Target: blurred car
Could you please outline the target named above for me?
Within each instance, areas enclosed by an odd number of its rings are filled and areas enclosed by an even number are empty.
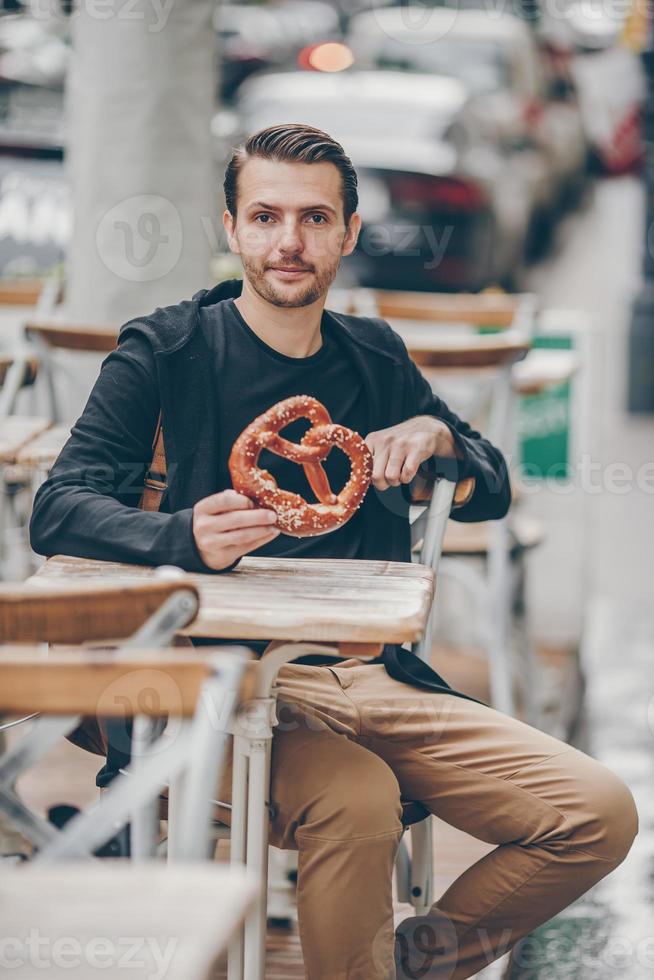
[[[288,47],[281,22],[270,9],[255,6],[225,3],[216,5],[214,16],[214,29],[216,33],[220,75],[220,93],[223,99],[230,100],[244,80],[254,73],[284,61],[288,55]]]
[[[72,203],[69,185],[62,161],[54,159],[18,159],[0,155],[0,277],[16,278],[45,276],[63,267],[72,231]]]
[[[633,172],[641,165],[644,154],[642,123],[643,108],[647,92],[647,80],[640,57],[625,47],[615,46],[602,50],[588,51],[575,55],[572,67],[588,134],[593,161],[602,172],[615,175]]]
[[[321,0],[280,0],[265,6],[230,3],[217,4],[214,16],[214,28],[217,38],[221,98],[231,101],[240,85],[252,74],[273,67],[279,67],[292,60],[304,46],[316,41],[329,40],[341,36],[338,10]]]
[[[213,134],[229,132],[233,144],[237,118],[240,138],[268,125],[283,122],[302,122],[319,127],[340,141],[356,166],[360,182],[360,210],[363,226],[357,250],[342,266],[343,274],[358,283],[372,287],[419,289],[478,289],[498,280],[507,280],[521,263],[530,214],[530,198],[521,156],[490,140],[484,128],[483,108],[459,80],[437,76],[376,71],[329,74],[308,72],[271,73],[248,81],[241,89],[236,115],[223,113],[214,121]],[[224,160],[225,145],[216,150]]]
[[[279,2],[270,5],[269,9],[273,10],[284,27],[287,37],[294,47],[298,50],[305,45],[322,41],[341,39],[340,19],[338,11],[332,6],[322,0],[279,0]]]
[[[483,10],[402,6],[362,14],[351,21],[346,39],[359,67],[428,72],[460,78],[474,92],[486,99],[489,125],[497,126],[505,141],[511,141],[531,157],[532,189],[535,213],[554,209],[586,173],[588,150],[581,114],[573,82],[547,84],[542,54],[534,34],[524,20],[510,14]]]
[[[60,20],[43,21],[24,14],[0,17],[0,148],[41,156],[62,157],[65,138],[64,87],[70,56],[70,47],[67,28]]]

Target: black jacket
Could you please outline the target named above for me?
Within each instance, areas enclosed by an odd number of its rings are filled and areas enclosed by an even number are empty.
[[[37,491],[30,526],[31,545],[36,552],[154,565],[173,564],[193,572],[210,572],[197,551],[192,534],[192,507],[198,500],[223,488],[215,486],[217,440],[214,385],[220,377],[221,337],[217,337],[214,351],[209,352],[200,324],[198,308],[240,295],[242,282],[232,280],[195,294],[193,298],[129,321],[121,328],[117,350],[107,357],[84,410],[45,483]],[[361,374],[368,401],[370,432],[385,428],[417,415],[430,414],[446,422],[465,458],[437,460],[437,468],[452,478],[476,477],[476,489],[469,503],[453,512],[453,519],[469,522],[500,518],[507,512],[511,496],[507,467],[501,452],[448,409],[432,390],[409,357],[403,342],[384,320],[325,313]],[[405,488],[399,487],[381,493],[371,488],[365,511],[363,558],[410,562],[410,532]],[[147,513],[137,509],[144,474],[151,455],[152,435],[161,406],[168,473],[167,512]],[[157,377],[146,376],[141,365],[120,349],[123,340],[135,335],[152,348]]]

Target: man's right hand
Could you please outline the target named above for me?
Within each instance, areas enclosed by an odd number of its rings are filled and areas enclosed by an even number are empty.
[[[274,511],[256,506],[250,499],[234,490],[230,489],[209,496],[197,502],[193,509],[193,534],[198,551],[205,564],[215,570],[226,568],[239,558],[274,539],[280,532],[275,523],[277,516]]]

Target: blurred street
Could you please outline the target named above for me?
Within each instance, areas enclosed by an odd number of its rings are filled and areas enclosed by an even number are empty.
[[[648,492],[632,486],[627,496],[606,491],[587,500],[591,513],[589,569],[589,599],[582,650],[586,681],[583,715],[575,739],[578,745],[624,776],[636,798],[642,827],[629,860],[589,895],[543,929],[516,953],[510,980],[546,980],[569,977],[574,980],[605,980],[619,976],[625,980],[644,980],[654,975],[654,800],[651,794],[654,776],[654,688],[652,684],[652,655],[654,651],[654,611],[651,601],[654,561],[651,534],[653,487]],[[600,338],[601,370],[593,389],[599,453],[603,467],[619,461],[634,470],[653,459],[654,419],[627,415],[625,383],[628,330],[633,295],[637,289],[642,237],[643,199],[641,183],[630,177],[599,182],[588,208],[562,224],[552,256],[530,271],[527,281],[547,306],[588,309]]]

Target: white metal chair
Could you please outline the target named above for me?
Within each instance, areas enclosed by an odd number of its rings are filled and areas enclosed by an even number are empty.
[[[410,856],[405,839],[401,839],[396,865],[396,876],[398,900],[412,905],[417,915],[426,914],[433,903],[433,819],[430,813],[417,802],[408,812],[404,822],[411,835],[411,852]],[[412,543],[418,550],[413,551],[414,560],[433,568],[437,580],[447,522],[454,505],[456,486],[453,482],[442,479],[435,485],[428,505],[415,514],[411,526]],[[412,652],[427,663],[431,658],[434,617],[434,605],[422,637],[412,646]],[[463,500],[467,494],[461,494]]]
[[[100,640],[116,642],[117,637],[132,634],[120,649],[121,656],[128,656],[131,650],[164,648],[170,644],[176,632],[195,618],[199,602],[197,590],[187,582],[180,571],[175,569],[176,578],[172,581],[156,579],[127,586],[89,584],[63,588],[24,583],[0,587],[0,643],[77,644]],[[14,785],[21,772],[40,758],[58,739],[74,730],[81,719],[62,713],[60,706],[52,717],[34,707],[37,691],[34,682],[26,683],[22,696],[19,686],[9,687],[10,671],[0,693],[0,716],[10,714],[16,717],[0,726],[0,732],[21,722],[31,721],[30,735],[13,744],[0,760],[0,808],[19,831],[38,848],[55,847],[56,829],[29,809],[15,793]],[[37,658],[43,669],[56,664],[60,651],[48,653],[41,648]],[[88,714],[114,714],[111,699],[105,698],[100,711],[96,703]],[[137,815],[135,834],[138,845],[140,829]],[[86,651],[89,657],[101,655],[96,651]],[[46,690],[44,705],[49,704]],[[148,723],[141,723],[147,731]]]
[[[54,278],[46,281],[33,314],[26,319],[24,329],[26,344],[38,361],[40,377],[45,384],[49,416],[53,424],[65,423],[67,412],[62,403],[62,393],[66,392],[61,386],[61,379],[75,385],[79,383],[79,365],[58,355],[64,354],[93,355],[97,357],[110,353],[116,346],[120,325],[75,322],[69,318],[63,301],[64,295],[63,285],[59,279]],[[89,390],[98,367],[94,363],[94,369],[88,376]]]
[[[530,295],[483,294],[459,295],[353,290],[349,303],[353,312],[386,317],[403,338],[411,356],[440,395],[444,393],[449,404],[470,420],[484,410],[488,413],[485,435],[512,459],[515,436],[515,387],[512,381],[513,369],[528,353],[532,341],[536,312],[536,299]],[[492,705],[504,713],[515,714],[515,671],[510,657],[511,591],[511,516],[487,524],[488,545],[484,570],[481,575],[460,560],[459,556],[447,557],[447,549],[440,567],[441,576],[456,578],[471,592],[483,627],[482,636],[488,658]]]
[[[230,829],[220,824],[216,829],[216,837],[230,838],[230,859],[232,864],[245,865],[263,884],[261,895],[230,947],[228,962],[228,980],[263,980],[265,968],[265,945],[267,918],[268,840],[271,747],[276,720],[276,699],[275,682],[279,669],[288,662],[309,654],[336,655],[338,650],[328,644],[306,643],[280,643],[269,648],[252,671],[253,683],[249,693],[247,714],[233,719],[231,729],[233,736],[233,775]],[[431,894],[431,873],[428,865],[431,858],[431,820],[423,820],[428,812],[414,801],[405,801],[405,825],[414,825],[413,863],[404,849],[398,867],[400,889],[404,889],[407,882],[417,912],[424,908]],[[417,520],[416,531],[424,538],[423,553],[432,568],[437,568],[441,544],[457,488],[453,482],[441,480]],[[178,810],[187,787],[171,782],[168,805],[169,855],[178,855]],[[415,650],[427,659],[431,641],[427,636]],[[472,492],[472,481],[466,481],[467,485],[461,487],[462,498]]]
[[[227,743],[226,723],[241,699],[241,677],[250,652],[242,648],[223,648],[219,651],[141,650],[129,646],[113,651],[75,649],[45,657],[39,647],[0,648],[0,712],[38,711],[37,731],[32,730],[0,760],[0,810],[36,844],[36,852],[25,865],[3,868],[0,907],[5,935],[13,936],[13,973],[20,977],[33,977],[31,964],[21,959],[36,928],[41,943],[60,941],[62,921],[82,951],[97,936],[105,937],[103,961],[83,964],[83,975],[123,976],[124,936],[143,936],[141,976],[155,976],[152,943],[166,958],[166,976],[180,980],[205,980],[256,897],[260,885],[244,868],[211,865],[211,802],[208,787],[218,785]],[[13,780],[23,769],[37,761],[56,739],[74,728],[81,717],[99,710],[106,716],[133,717],[132,763],[104,792],[99,802],[71,819],[60,832],[31,813],[13,792]],[[156,854],[159,794],[166,781],[185,777],[185,793],[179,816],[177,862],[167,866],[151,860]],[[94,861],[94,852],[129,821],[131,826],[131,860]],[[66,976],[60,958],[49,964],[51,976]],[[169,719],[163,734],[156,734],[164,714]],[[159,625],[160,630],[171,617],[170,605]],[[89,859],[95,864],[91,872],[83,866]]]

